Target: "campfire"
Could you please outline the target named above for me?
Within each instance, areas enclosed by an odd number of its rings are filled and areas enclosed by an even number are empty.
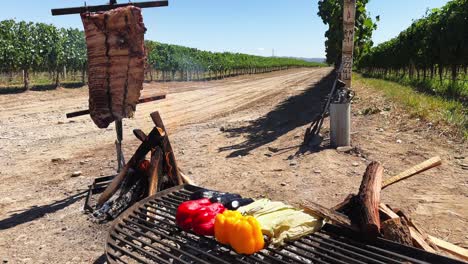
[[[130,206],[144,198],[151,196],[165,189],[186,183],[193,183],[187,176],[182,173],[177,165],[173,150],[169,140],[167,132],[160,115],[159,112],[153,112],[150,116],[155,126],[147,136],[141,129],[136,129],[132,132],[141,142],[141,143],[131,158],[114,178],[109,183],[98,199],[95,207],[94,216],[100,220],[112,219],[116,217]],[[149,153],[150,158],[146,159]]]

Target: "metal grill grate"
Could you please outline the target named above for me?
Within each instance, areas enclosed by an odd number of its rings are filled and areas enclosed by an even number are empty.
[[[267,248],[254,255],[248,256],[238,255],[227,247],[217,243],[214,238],[199,236],[189,232],[182,231],[175,225],[175,213],[179,204],[188,199],[191,193],[200,188],[188,185],[184,185],[163,191],[136,204],[130,208],[114,222],[108,236],[106,247],[107,258],[110,263],[249,263],[301,263],[305,264],[316,263],[436,263],[463,263],[458,261],[384,240],[379,240],[373,244],[366,244],[353,234],[351,239],[348,231],[327,224],[321,231],[290,243],[279,249]]]

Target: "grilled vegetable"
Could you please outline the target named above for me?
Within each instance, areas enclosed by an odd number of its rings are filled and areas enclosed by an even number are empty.
[[[237,199],[241,199],[242,197],[242,196],[238,194],[228,193],[220,193],[217,195],[215,195],[211,198],[210,199],[211,202],[218,202],[224,204],[222,205],[226,205],[230,202]]]
[[[192,229],[192,224],[194,216],[199,212],[202,207],[210,205],[212,203],[206,197],[205,199],[201,199],[193,201],[187,201],[180,204],[177,210],[176,215],[176,222],[178,226],[185,230],[189,230]]]
[[[221,195],[225,193],[223,193],[214,191],[203,189],[195,192],[190,195],[190,200],[196,200],[204,198],[208,198],[209,199],[217,195]]]
[[[264,240],[259,222],[254,217],[250,216],[244,217],[239,212],[227,210],[222,214],[218,214],[215,219],[215,238],[221,243],[229,245],[239,254],[253,254],[261,250],[264,246]]]
[[[281,202],[271,201],[267,199],[260,199],[246,206],[241,207],[237,210],[243,214],[255,217],[261,225],[263,234],[269,237],[272,245],[277,246],[281,246],[287,241],[291,241],[296,240],[304,236],[320,230],[325,223],[323,219],[317,216],[306,213],[289,205],[285,204]]]
[[[214,236],[214,230],[215,218],[218,214],[222,213],[225,209],[223,205],[219,203],[214,203],[206,207],[202,207],[199,211],[195,216],[193,220],[192,226],[193,230],[196,234],[207,236]]]
[[[223,205],[229,210],[237,210],[239,207],[247,205],[254,202],[254,200],[250,198],[244,198],[240,199],[236,199],[232,200],[225,204]]]
[[[205,198],[197,200],[191,201],[187,201],[183,203],[178,207],[176,215],[176,222],[178,226],[187,231],[193,229],[194,232],[200,235],[210,236],[214,236],[214,224],[216,215],[223,212],[225,209],[223,205],[219,203],[211,203],[208,198]]]
[[[217,241],[223,244],[228,245],[230,244],[230,237],[235,235],[234,233],[234,229],[235,225],[243,216],[237,211],[226,210],[223,214],[220,214],[216,216],[215,221],[215,236]]]

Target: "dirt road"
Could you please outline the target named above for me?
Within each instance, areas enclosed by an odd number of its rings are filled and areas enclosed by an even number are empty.
[[[359,96],[354,106],[353,128],[357,133],[353,134],[353,143],[357,148],[357,154],[347,154],[324,148],[317,152],[299,149],[305,126],[320,109],[320,103],[330,87],[329,68],[300,69],[250,76],[243,76],[212,82],[163,83],[145,84],[145,94],[168,92],[167,100],[139,105],[134,119],[124,121],[125,153],[128,158],[138,143],[131,134],[131,129],[140,128],[147,132],[152,124],[148,114],[157,109],[165,122],[180,165],[197,183],[206,187],[234,191],[255,197],[262,195],[295,203],[310,200],[330,206],[344,198],[348,193],[356,191],[367,163],[371,160],[383,161],[388,176],[434,155],[441,155],[444,160],[443,166],[389,188],[383,193],[385,202],[410,211],[416,221],[425,226],[428,232],[463,246],[468,246],[466,234],[468,222],[468,175],[460,164],[465,164],[466,148],[452,139],[438,138],[435,130],[423,129],[424,122],[407,116],[398,107],[361,87],[357,87]],[[115,135],[112,127],[102,130],[95,127],[89,117],[65,120],[64,113],[87,108],[87,89],[61,89],[57,91],[35,92],[0,96],[0,242],[0,255],[9,263],[101,263],[107,225],[99,225],[89,221],[81,211],[84,197],[81,193],[94,177],[113,174],[116,166],[113,142]],[[363,109],[377,106],[386,110],[374,115],[359,114]],[[81,177],[70,177],[73,171],[82,171]]]

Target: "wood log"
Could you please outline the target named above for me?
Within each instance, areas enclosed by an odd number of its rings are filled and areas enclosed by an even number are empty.
[[[192,185],[196,186],[196,183],[180,170],[180,167],[179,169],[179,173],[183,181],[183,183]]]
[[[167,174],[174,185],[179,185],[183,184],[182,178],[180,176],[174,153],[167,134],[167,131],[163,123],[160,115],[158,111],[154,111],[156,112],[151,113],[151,117],[155,125],[165,131],[166,135],[163,139],[161,143],[161,148],[164,153],[165,163],[165,169]]]
[[[141,129],[135,129],[134,128],[133,133],[137,139],[138,138],[141,142],[142,140],[142,142],[146,140],[147,136]]]
[[[380,214],[382,219],[383,217],[383,220],[393,219],[397,219],[401,218],[386,205],[387,204],[380,203],[379,208],[379,210]]]
[[[357,198],[359,205],[357,218],[361,231],[367,239],[375,239],[380,233],[380,218],[379,214],[380,194],[382,181],[383,169],[382,165],[378,162],[371,162],[368,166],[363,177]]]
[[[409,226],[409,228],[412,240],[413,240],[413,245],[424,250],[432,253],[436,253],[436,252],[425,240],[422,234],[412,226]]]
[[[399,217],[396,218],[391,218],[382,222],[381,224],[381,228],[382,232],[384,238],[395,242],[409,246],[413,246],[412,238],[410,232],[410,230],[405,220],[401,221]]]
[[[311,202],[307,202],[307,205],[303,204],[300,206],[302,210],[306,213],[318,216],[319,217],[326,219],[332,223],[336,225],[344,227],[350,229],[354,231],[359,231],[359,228],[355,225],[353,225],[350,219],[345,215],[329,209],[325,207],[315,203]]]
[[[407,178],[418,174],[434,167],[438,166],[442,164],[440,157],[437,156],[432,158],[414,166],[404,171],[399,174],[388,179],[384,181],[382,185],[382,189],[383,189],[397,182]]]
[[[353,203],[353,198],[354,200],[356,196],[352,194],[348,194],[348,195],[343,201],[336,205],[330,209],[339,212],[346,213]]]
[[[414,246],[415,246],[430,252],[434,252],[438,249],[437,245],[432,242],[429,238],[425,231],[421,228],[409,217],[407,213],[400,209],[393,209],[393,211],[399,215],[401,219],[404,219],[408,224],[413,241]]]
[[[154,152],[152,155],[150,163],[150,167],[148,171],[148,196],[151,196],[157,193],[159,189],[158,188],[159,182],[163,175],[162,167],[163,161],[163,154],[160,148],[155,148]]]
[[[440,239],[432,236],[428,234],[428,237],[432,243],[433,243],[443,250],[449,252],[449,253],[458,257],[465,261],[468,261],[468,249],[463,248]]]
[[[146,154],[160,143],[164,137],[164,132],[162,135],[160,130],[156,126],[149,134],[146,140],[142,142],[136,151],[126,165],[122,169],[119,173],[107,187],[104,191],[100,196],[97,202],[97,207],[101,206],[116,192],[123,181],[127,175],[129,169],[136,166],[138,162],[145,158]]]

